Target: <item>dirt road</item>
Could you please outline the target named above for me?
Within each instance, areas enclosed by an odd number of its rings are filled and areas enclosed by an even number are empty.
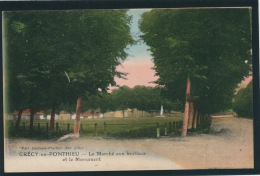
[[[248,119],[241,118],[227,117],[223,118],[219,117],[213,119],[213,124],[212,128],[216,131],[216,133],[210,134],[203,134],[191,137],[181,138],[163,139],[151,141],[147,140],[146,142],[139,144],[139,147],[151,151],[160,155],[168,158],[180,165],[186,169],[194,169],[217,168],[253,168],[253,121]],[[159,147],[162,150],[158,150]]]
[[[226,117],[217,117],[213,119],[213,128],[215,132],[211,134],[204,134],[193,136],[189,136],[185,138],[178,137],[172,138],[149,139],[127,140],[109,139],[97,138],[85,139],[81,138],[77,140],[58,143],[53,141],[40,141],[16,140],[6,140],[9,150],[7,151],[10,162],[12,165],[16,160],[18,163],[21,158],[24,162],[25,157],[10,157],[11,151],[21,150],[21,147],[26,146],[40,147],[43,146],[47,147],[49,146],[53,147],[58,146],[67,147],[72,146],[83,147],[87,147],[88,152],[107,151],[119,152],[123,153],[132,152],[146,153],[146,156],[121,156],[110,158],[108,156],[101,158],[108,163],[99,165],[101,169],[104,169],[114,167],[112,161],[116,161],[117,165],[124,170],[132,166],[134,170],[138,166],[142,169],[156,169],[157,164],[162,163],[164,166],[158,169],[200,169],[217,168],[221,169],[234,168],[253,168],[253,124],[252,120],[242,118]],[[46,166],[47,168],[46,162],[42,161],[42,167]],[[26,157],[27,163],[31,161]],[[98,163],[94,166],[97,167]],[[71,164],[67,166],[72,166]]]
[[[93,145],[113,145],[120,147],[128,147],[140,149],[154,153],[169,159],[186,169],[194,169],[217,168],[253,168],[253,121],[248,119],[231,117],[218,117],[213,119],[212,129],[216,132],[212,134],[204,134],[183,138],[180,137],[174,138],[146,139],[138,140],[115,140],[97,141],[93,142]]]

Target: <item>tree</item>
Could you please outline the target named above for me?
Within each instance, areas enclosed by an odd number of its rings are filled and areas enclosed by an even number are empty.
[[[67,27],[70,32],[68,38],[70,42],[72,41],[73,47],[69,48],[68,52],[73,54],[72,59],[77,61],[68,68],[68,74],[71,80],[70,87],[78,98],[78,103],[77,107],[80,107],[82,97],[86,92],[90,95],[94,95],[101,91],[106,91],[109,85],[115,85],[114,76],[120,77],[123,75],[115,70],[116,66],[120,64],[120,62],[126,58],[127,54],[125,51],[126,46],[133,42],[129,32],[128,19],[124,10],[109,10],[105,11],[76,11],[67,18],[73,18],[73,23],[69,23]],[[74,134],[78,134],[80,115],[80,108],[77,108],[76,124],[74,130]]]
[[[159,110],[161,106],[162,102],[162,99],[160,95],[160,90],[157,88],[142,86],[135,86],[134,88],[130,88],[126,86],[123,86],[118,89],[114,90],[111,95],[112,96],[112,100],[113,102],[114,100],[116,109],[121,110],[131,109],[133,110],[135,108],[141,111],[145,111],[149,112],[150,111]]]
[[[115,85],[114,76],[121,77],[123,74],[116,71],[116,67],[120,62],[126,58],[127,54],[125,50],[126,46],[133,43],[129,30],[129,19],[126,15],[126,10],[109,10],[103,11],[81,10],[75,11],[40,11],[10,12],[7,19],[9,28],[13,30],[14,35],[8,35],[7,43],[9,44],[8,53],[9,71],[12,68],[18,69],[14,73],[8,72],[10,90],[9,93],[14,93],[14,97],[21,96],[27,107],[32,110],[31,121],[31,129],[33,124],[33,113],[38,109],[44,109],[48,107],[52,107],[51,129],[54,127],[54,119],[55,111],[59,105],[63,105],[69,103],[73,100],[77,99],[77,115],[74,133],[78,134],[82,97],[86,94],[91,95],[97,94],[100,91],[106,91],[109,85]],[[15,90],[20,90],[23,95],[18,95]],[[12,52],[17,48],[19,48],[17,52]],[[14,99],[9,103],[13,105]]]
[[[243,88],[239,90],[237,94],[236,94],[234,98],[233,109],[237,114],[238,116],[243,117],[253,118],[253,87],[252,80],[247,86],[246,88]]]
[[[130,88],[126,86],[123,86],[118,89],[113,90],[112,95],[112,100],[114,103],[115,108],[118,110],[122,110],[123,112],[123,118],[124,116],[124,111],[128,109],[128,108],[133,109],[134,107],[134,103],[136,103],[135,101],[136,97],[134,97],[133,90]]]
[[[65,81],[62,81],[67,78],[62,71],[58,69],[58,66],[56,60],[62,59],[62,52],[58,52],[56,46],[58,42],[62,42],[61,40],[57,40],[58,36],[55,35],[55,30],[59,31],[60,29],[57,23],[62,17],[60,12],[53,16],[51,13],[41,12],[8,12],[5,16],[7,31],[8,34],[6,38],[8,44],[7,59],[7,73],[9,80],[8,84],[9,90],[8,96],[10,97],[9,105],[11,109],[17,109],[20,111],[27,108],[31,108],[31,113],[30,128],[33,128],[33,113],[38,109],[47,109],[52,106],[52,113],[50,130],[54,128],[54,118],[56,106],[62,101],[60,99],[65,97],[64,94]],[[20,118],[17,121],[17,126],[19,126]],[[60,66],[64,61],[64,59],[60,61]]]
[[[148,111],[160,110],[162,98],[161,100],[160,92],[161,91],[157,88],[142,86],[136,86],[133,88],[135,99],[135,108],[136,108],[141,111],[145,111],[150,112]]]
[[[144,14],[140,27],[144,34],[140,37],[151,47],[156,73],[160,77],[157,81],[158,85],[165,86],[168,95],[171,95],[173,100],[181,100],[183,103],[186,95],[185,115],[182,136],[186,136],[187,131],[189,108],[191,101],[201,114],[208,114],[222,110],[230,106],[233,94],[236,86],[244,76],[248,75],[250,69],[251,57],[250,52],[251,46],[250,17],[248,9],[210,9],[178,10],[167,9],[165,10],[153,10]],[[185,95],[185,89],[187,90]]]

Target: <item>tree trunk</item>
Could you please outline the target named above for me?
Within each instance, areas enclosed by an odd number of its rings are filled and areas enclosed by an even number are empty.
[[[198,120],[197,124],[200,125],[201,119],[201,115],[198,109],[198,118],[197,122]]]
[[[189,115],[189,103],[190,95],[191,85],[189,77],[187,79],[186,95],[185,109],[183,123],[182,136],[183,137],[185,137],[187,134],[188,123]]]
[[[82,97],[81,96],[77,99],[76,114],[76,120],[74,128],[74,134],[77,135],[79,134],[80,118],[81,112],[82,101]]]
[[[188,125],[188,129],[191,129],[193,125],[194,115],[194,106],[193,102],[190,102],[189,107],[189,116]]]
[[[33,122],[34,118],[35,110],[31,109],[30,112],[30,123],[29,127],[32,131],[33,127]]]
[[[196,129],[197,128],[198,116],[198,110],[196,107],[194,114],[193,128]]]
[[[55,118],[56,107],[56,103],[53,103],[51,111],[50,127],[50,131],[53,131],[54,130]]]
[[[20,127],[20,123],[23,110],[19,110],[18,115],[18,117],[16,123],[15,128],[19,128]]]

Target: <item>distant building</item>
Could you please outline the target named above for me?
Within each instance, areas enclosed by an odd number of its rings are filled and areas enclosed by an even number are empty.
[[[94,119],[98,118],[102,118],[102,116],[99,112],[95,111],[91,112],[89,111],[85,111],[87,112],[82,112],[80,118],[82,119],[86,119],[84,118],[90,119],[94,118]],[[63,112],[61,112],[59,116],[60,121],[61,120],[65,120],[76,119],[76,114],[72,114]]]
[[[100,118],[100,112],[96,111],[90,111],[92,112],[86,111],[88,112],[84,112],[80,114],[85,118],[92,119],[92,118],[97,119],[95,118]]]
[[[30,118],[30,109],[25,109],[22,113],[21,120],[29,120]],[[8,117],[8,120],[16,120],[18,119],[18,115],[19,111],[18,110],[14,110]],[[44,118],[44,112],[42,111],[37,111],[34,115],[34,119],[36,120],[40,120],[43,116]]]
[[[82,112],[81,115],[81,119],[87,118],[90,119],[95,118],[93,119],[99,118],[103,118],[104,116],[104,115],[97,111],[88,111],[86,112]],[[59,115],[55,114],[55,120],[67,120],[76,119],[76,114],[72,114],[62,111]],[[44,114],[44,111],[37,111],[34,115],[34,119],[37,120],[50,120],[51,116],[52,115],[48,115]],[[16,110],[7,116],[7,120],[17,120],[19,111]],[[30,111],[31,110],[27,109],[23,111],[22,115],[21,120],[29,120],[30,118]]]
[[[68,120],[72,119],[71,116],[71,114],[69,113],[61,112],[59,116],[59,120]]]
[[[59,120],[60,119],[59,115],[55,114],[55,120]],[[47,115],[47,117],[45,119],[50,120],[51,119],[51,115]],[[41,118],[43,119],[45,118]]]
[[[145,111],[141,111],[136,109],[128,109],[126,110],[120,110],[109,112],[104,113],[104,118],[115,118],[132,117],[146,117],[159,115],[161,113],[158,111],[149,113]]]
[[[160,110],[156,110],[148,112],[144,111],[142,111],[135,109],[128,109],[123,111],[121,110],[113,111],[104,113],[104,118],[131,118],[148,117],[164,117],[162,116],[160,116]],[[168,117],[175,117],[179,116],[180,112],[170,111],[172,112],[164,112],[164,116]]]

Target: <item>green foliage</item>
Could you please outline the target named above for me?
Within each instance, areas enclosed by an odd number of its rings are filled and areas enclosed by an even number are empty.
[[[169,112],[173,110],[178,111],[182,111],[183,107],[179,101],[173,102],[162,97],[161,94],[161,89],[157,88],[141,86],[137,86],[133,88],[131,88],[124,86],[117,89],[114,89],[111,94],[103,92],[95,95],[90,95],[86,94],[82,102],[82,111],[99,111],[102,113],[118,110],[136,109],[149,112],[152,111],[159,111],[162,104],[165,111]],[[66,112],[75,113],[75,105],[68,103],[64,103],[59,107],[58,111],[65,110]]]
[[[137,98],[134,94],[133,89],[130,88],[126,86],[124,86],[114,90],[113,91],[111,94],[111,102],[113,102],[114,108],[114,109],[119,110],[127,110],[128,108],[132,109],[135,108],[136,98]]]
[[[252,80],[245,89],[240,89],[234,98],[233,109],[237,114],[240,118],[241,117],[253,118],[253,91]]]
[[[251,68],[251,56],[250,52],[251,46],[250,15],[249,9],[178,9],[158,9],[145,13],[140,24],[141,31],[144,33],[141,37],[150,47],[155,65],[155,69],[156,73],[159,77],[157,83],[165,88],[165,96],[174,101],[178,100],[183,103],[185,99],[186,81],[189,76],[191,80],[191,91],[196,107],[200,108],[200,113],[205,114],[217,112],[224,110],[230,107],[236,86],[241,81],[243,77],[248,75]]]
[[[135,97],[135,101],[134,104],[136,109],[143,111],[148,111],[148,112],[152,110],[160,110],[162,98],[160,96],[160,90],[156,88],[141,86],[137,86],[133,88],[133,93]]]
[[[182,111],[183,109],[182,103],[178,101],[173,102],[162,97],[161,94],[161,89],[157,88],[142,86],[138,86],[131,88],[124,86],[113,90],[110,94],[103,92],[93,95],[85,94],[82,104],[82,111],[99,111],[103,113],[111,111],[119,110],[136,109],[149,112],[152,111],[159,111],[163,104],[164,110],[169,112],[173,110],[178,111]],[[64,103],[60,106],[59,111],[64,110],[71,113],[75,112],[75,104]]]
[[[116,72],[115,67],[128,56],[124,48],[133,43],[129,30],[129,21],[125,10],[106,10],[102,11],[88,10],[78,10],[76,11],[35,11],[13,12],[6,12],[4,18],[6,32],[7,54],[6,63],[7,72],[6,74],[8,79],[6,83],[8,92],[9,102],[10,109],[23,109],[27,108],[36,109],[49,109],[52,105],[61,106],[66,106],[73,103],[78,96],[82,96],[87,92],[88,95],[98,94],[99,90],[106,91],[109,85],[115,85],[114,78],[116,76],[120,77],[123,73]]]
[[[111,98],[113,103],[114,101],[113,107],[114,105],[114,109],[120,110],[133,109],[135,108],[141,111],[148,111],[146,112],[153,111],[159,111],[161,107],[161,105],[163,105],[165,110],[169,111],[174,110],[179,110],[179,102],[173,102],[162,97],[161,94],[161,89],[157,87],[153,88],[153,87],[140,86],[136,86],[133,88],[125,87],[125,86],[114,90],[111,94]]]

